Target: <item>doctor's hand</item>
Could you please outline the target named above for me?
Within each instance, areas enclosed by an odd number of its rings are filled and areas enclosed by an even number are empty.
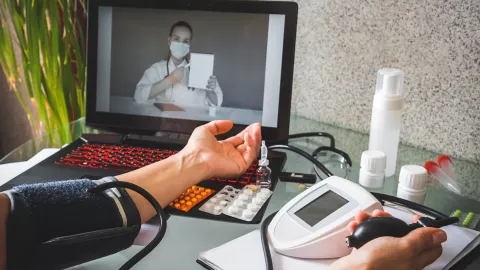
[[[447,240],[447,236],[445,232],[436,228],[421,228],[413,231],[404,237],[400,238],[388,237],[380,237],[369,242],[359,249],[354,251],[349,255],[339,259],[329,266],[329,270],[357,269],[370,269],[409,270],[421,270],[432,263],[442,255],[442,248],[441,244]],[[357,220],[352,222],[348,225],[349,232],[353,232],[356,227],[360,223],[371,217],[371,216],[363,212],[358,212],[355,218]],[[392,216],[388,213],[383,211],[375,210],[372,216]],[[417,215],[412,218],[414,223],[421,217]]]
[[[184,68],[182,67],[176,69],[168,75],[167,80],[169,84],[173,85],[177,84],[181,82],[184,76]]]
[[[207,171],[206,180],[215,177],[235,177],[244,173],[257,156],[261,145],[261,128],[259,123],[252,124],[238,134],[223,141],[218,141],[214,136],[228,132],[233,126],[233,121],[221,120],[219,121],[214,121],[196,128],[192,134],[186,146],[181,152],[189,156],[193,156],[202,164],[206,167]]]
[[[212,91],[216,89],[218,82],[217,78],[215,78],[217,77],[213,75],[209,78],[208,82],[207,87],[208,90],[212,90]]]

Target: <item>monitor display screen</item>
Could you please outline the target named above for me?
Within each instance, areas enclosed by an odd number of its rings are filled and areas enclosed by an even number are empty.
[[[312,227],[337,210],[349,202],[345,198],[330,190],[320,196],[297,211],[295,214],[297,216],[306,223]]]
[[[219,119],[228,119],[237,124],[247,125],[259,121],[262,126],[276,128],[278,120],[282,61],[285,24],[285,15],[277,14],[244,13],[189,10],[172,10],[100,6],[98,16],[97,76],[96,111],[110,113],[178,119],[209,121]]]

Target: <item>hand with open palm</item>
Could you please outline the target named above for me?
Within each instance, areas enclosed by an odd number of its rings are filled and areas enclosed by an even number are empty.
[[[189,153],[193,153],[199,161],[207,167],[207,178],[216,177],[232,177],[240,175],[244,173],[257,156],[261,145],[261,128],[259,123],[252,124],[238,134],[223,141],[218,141],[215,136],[221,134],[228,132],[233,126],[233,121],[220,120],[208,123],[195,129],[190,138],[187,145],[182,151]]]

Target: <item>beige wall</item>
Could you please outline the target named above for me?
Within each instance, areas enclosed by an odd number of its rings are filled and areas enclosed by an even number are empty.
[[[480,0],[441,1],[433,0],[298,0],[299,16],[292,110],[299,115],[364,132],[369,131],[372,101],[375,87],[376,71],[382,67],[395,67],[405,70],[406,107],[403,118],[402,141],[408,144],[470,160],[480,162]]]

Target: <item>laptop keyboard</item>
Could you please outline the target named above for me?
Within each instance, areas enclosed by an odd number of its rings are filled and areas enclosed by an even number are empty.
[[[56,162],[59,165],[97,169],[114,170],[129,171],[137,169],[153,163],[167,158],[179,152],[177,151],[127,146],[125,145],[112,145],[89,143],[80,145],[80,146]],[[245,173],[237,178],[214,178],[211,180],[222,181],[232,183],[248,184],[255,183],[255,172],[258,167],[258,162],[256,159]]]

